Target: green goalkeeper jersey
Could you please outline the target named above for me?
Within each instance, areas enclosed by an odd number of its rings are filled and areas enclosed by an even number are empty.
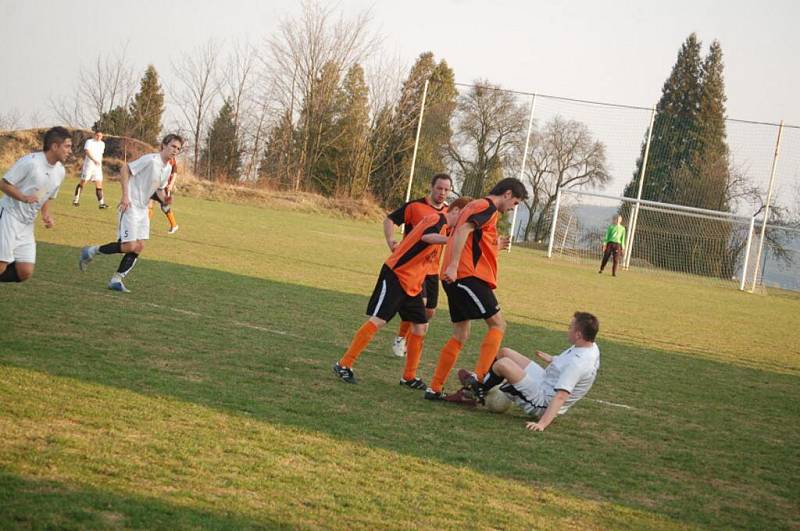
[[[624,226],[615,224],[608,227],[605,235],[603,241],[604,244],[611,243],[618,243],[621,247],[625,248],[625,238],[626,230]]]

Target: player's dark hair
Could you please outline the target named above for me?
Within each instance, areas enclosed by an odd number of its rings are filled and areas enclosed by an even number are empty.
[[[438,173],[433,176],[431,180],[431,187],[435,186],[436,182],[437,181],[441,179],[443,180],[447,180],[450,182],[451,188],[453,185],[453,181],[450,175],[449,175],[445,173]]]
[[[509,177],[501,180],[495,185],[489,193],[489,195],[495,195],[497,196],[502,195],[507,191],[511,191],[513,197],[523,200],[528,199],[528,193],[523,183],[518,178]]]
[[[43,140],[43,151],[47,152],[53,144],[62,144],[66,139],[71,138],[71,135],[67,129],[60,126],[56,126],[46,131]]]
[[[599,321],[592,313],[576,311],[573,316],[575,321],[575,325],[577,329],[581,334],[584,340],[594,342],[597,334],[599,331]]]
[[[177,134],[172,133],[166,135],[161,142],[161,147],[166,146],[174,140],[180,141],[182,147],[185,142],[183,137]]]
[[[457,199],[448,205],[448,209],[462,209],[469,203],[473,201],[473,198],[466,196],[462,196]]]

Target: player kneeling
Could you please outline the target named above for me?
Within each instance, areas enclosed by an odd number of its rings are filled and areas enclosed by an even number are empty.
[[[463,370],[459,370],[459,376],[465,386],[470,388],[481,402],[489,390],[505,381],[499,389],[527,413],[536,417],[538,421],[525,423],[528,430],[544,431],[558,415],[564,414],[573,404],[586,395],[594,383],[600,362],[599,348],[594,341],[599,330],[599,322],[593,314],[576,311],[570,323],[567,336],[572,346],[555,357],[537,350],[536,355],[547,363],[547,367],[543,368],[518,352],[508,348],[501,349],[496,360],[482,382],[478,381],[473,374]]]
[[[426,390],[426,384],[416,376],[428,323],[422,293],[423,284],[431,261],[438,258],[437,246],[445,244],[447,227],[455,225],[462,208],[468,204],[471,198],[460,198],[451,205],[447,214],[433,214],[422,219],[394,250],[383,266],[376,285],[367,307],[368,320],[358,330],[345,354],[333,367],[334,373],[346,383],[357,383],[352,368],[356,360],[372,339],[376,332],[397,314],[404,320],[412,323],[411,332],[408,342],[405,368],[400,384],[413,389]]]

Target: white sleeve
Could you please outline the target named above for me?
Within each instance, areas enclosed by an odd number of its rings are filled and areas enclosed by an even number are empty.
[[[105,144],[104,142],[100,142],[100,146],[99,153],[101,157],[104,153],[105,149]]]
[[[91,139],[87,139],[84,143],[84,147],[83,148],[84,152],[86,151],[90,151],[90,147]]]
[[[561,372],[558,380],[554,388],[555,391],[563,390],[571,394],[577,384],[581,379],[583,375],[582,364],[577,362],[578,359],[567,365]]]
[[[26,156],[19,159],[6,173],[3,177],[4,180],[13,185],[16,186],[24,179],[28,176],[33,165],[33,160],[31,156]]]
[[[148,156],[143,156],[133,161],[128,163],[131,172],[131,176],[136,176],[144,170],[151,166],[153,161],[152,157]]]

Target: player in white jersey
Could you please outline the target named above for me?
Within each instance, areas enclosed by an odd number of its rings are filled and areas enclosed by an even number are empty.
[[[104,202],[103,187],[102,160],[105,149],[105,145],[102,132],[96,131],[93,139],[87,139],[84,145],[84,152],[85,156],[79,183],[76,187],[73,202],[73,206],[79,206],[81,192],[86,182],[91,181],[95,182],[96,194],[100,209],[105,209],[108,205]]]
[[[481,383],[472,374],[464,370],[458,371],[464,385],[471,388],[477,397],[483,397],[489,389],[506,381],[499,389],[527,413],[534,416],[540,420],[526,423],[527,430],[544,431],[557,416],[563,414],[576,402],[588,393],[595,380],[600,361],[600,350],[594,341],[599,330],[599,322],[594,315],[584,312],[575,312],[568,329],[567,338],[572,346],[555,357],[537,350],[536,355],[548,364],[545,369],[518,352],[508,348],[501,349],[489,372]]]
[[[0,180],[0,190],[5,194],[0,200],[0,282],[23,282],[33,275],[36,253],[36,247],[34,235],[34,224],[37,214],[41,211],[43,221],[46,228],[50,228],[55,224],[49,209],[49,200],[56,197],[65,175],[63,163],[71,153],[72,142],[70,133],[64,127],[55,127],[46,131],[43,142],[43,151],[27,155],[18,160]]]
[[[167,134],[161,142],[160,152],[145,155],[123,166],[120,178],[122,189],[122,197],[119,208],[118,240],[107,244],[85,247],[80,251],[79,268],[84,271],[97,254],[124,254],[116,273],[111,278],[107,288],[117,291],[130,292],[121,281],[131,271],[144,247],[144,241],[149,239],[148,201],[155,192],[164,200],[164,191],[172,169],[168,162],[180,152],[184,142],[180,136],[175,134]]]

